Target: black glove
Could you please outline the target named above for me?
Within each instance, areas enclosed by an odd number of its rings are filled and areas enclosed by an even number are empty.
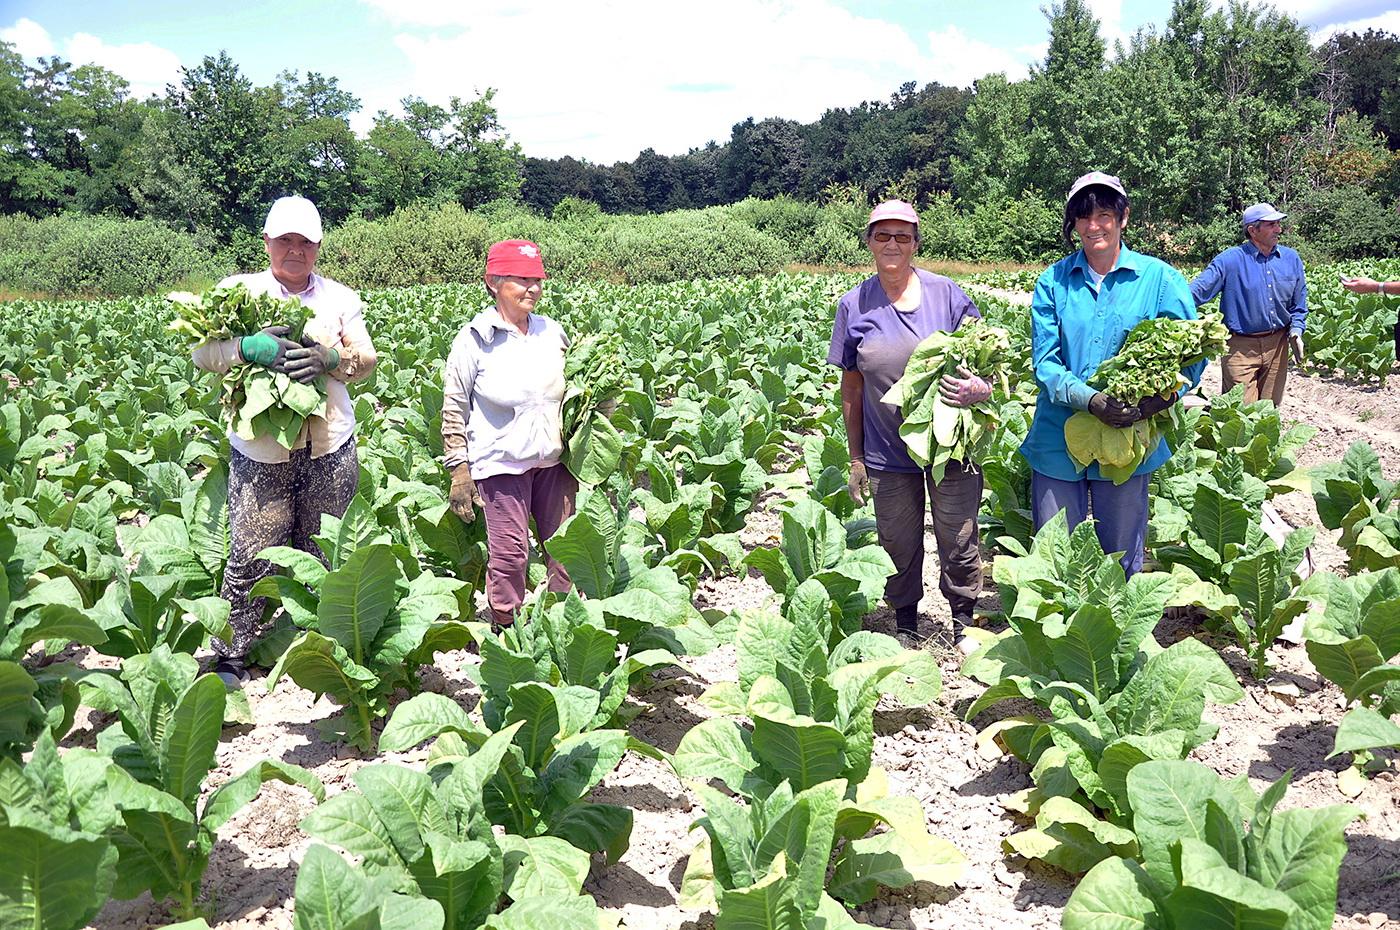
[[[339,365],[339,354],[335,349],[324,346],[314,341],[304,338],[303,345],[287,350],[280,371],[297,382],[308,383]]]
[[[1167,398],[1157,395],[1150,395],[1140,400],[1137,406],[1142,419],[1147,419],[1158,414],[1174,405],[1179,398],[1174,390]]]
[[[1121,401],[1102,392],[1096,392],[1089,402],[1089,412],[1095,416],[1108,426],[1116,428],[1124,428],[1130,426],[1142,417],[1137,407],[1126,405]]]

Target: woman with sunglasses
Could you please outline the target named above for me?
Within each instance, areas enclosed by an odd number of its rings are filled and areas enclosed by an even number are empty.
[[[879,540],[897,569],[886,584],[885,599],[894,612],[897,632],[905,639],[917,637],[918,605],[923,595],[924,513],[927,492],[940,565],[940,590],[951,606],[953,640],[958,641],[980,594],[982,565],[978,542],[977,516],[983,485],[982,474],[973,464],[948,463],[943,480],[934,484],[929,471],[913,462],[898,431],[903,419],[899,408],[879,400],[902,375],[917,344],[936,331],[955,331],[964,320],[981,316],[968,295],[948,278],[914,267],[913,258],[920,244],[918,217],[912,205],[901,201],[888,201],[873,208],[863,236],[876,265],[876,273],[840,298],[827,362],[841,369],[841,401],[851,463],[848,490],[858,505],[872,496]],[[958,377],[946,376],[939,386],[945,402],[962,407],[982,402],[992,395],[989,383],[962,368]]]

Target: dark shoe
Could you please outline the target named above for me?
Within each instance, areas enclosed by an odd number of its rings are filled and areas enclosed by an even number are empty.
[[[917,604],[896,608],[895,613],[895,621],[896,631],[913,634],[917,632],[918,622]]]
[[[239,689],[250,680],[250,675],[245,666],[244,659],[240,657],[221,656],[218,660],[212,670],[223,682],[226,688],[231,691]]]

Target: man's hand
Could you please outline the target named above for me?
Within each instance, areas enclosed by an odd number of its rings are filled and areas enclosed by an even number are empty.
[[[453,468],[449,499],[450,509],[465,523],[472,523],[475,518],[475,507],[485,506],[469,473],[469,467],[465,462]]]
[[[1089,402],[1089,412],[1095,416],[1108,426],[1116,428],[1124,428],[1130,426],[1142,417],[1138,407],[1125,405],[1122,401],[1112,397],[1103,392],[1096,392]]]
[[[239,353],[243,359],[247,363],[275,369],[283,362],[287,352],[299,347],[297,343],[285,338],[291,328],[283,325],[268,326],[256,334],[242,337],[239,341]]]
[[[339,353],[334,349],[306,339],[304,344],[287,350],[280,371],[297,382],[308,383],[339,365]]]
[[[853,460],[850,466],[850,475],[848,481],[848,493],[858,506],[864,505],[869,489],[869,482],[865,464],[860,460]]]
[[[959,407],[967,407],[984,401],[991,396],[992,388],[986,381],[968,371],[964,365],[960,365],[957,370],[959,377],[944,375],[940,382],[939,389],[943,400],[949,405]]]
[[[1168,409],[1178,401],[1179,395],[1173,390],[1167,398],[1157,395],[1150,395],[1140,400],[1137,405],[1142,419],[1148,419]]]
[[[1290,344],[1294,360],[1299,365],[1303,365],[1305,358],[1305,351],[1301,332],[1290,335]]]

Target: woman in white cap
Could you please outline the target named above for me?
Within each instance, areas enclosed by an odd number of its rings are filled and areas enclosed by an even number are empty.
[[[442,426],[445,465],[451,473],[450,507],[464,522],[473,522],[478,505],[485,515],[488,554],[485,588],[493,630],[512,624],[524,600],[531,519],[542,545],[572,513],[578,484],[562,462],[561,407],[565,391],[564,360],[569,341],[560,324],[534,312],[546,276],[539,246],[529,240],[505,240],[490,246],[483,281],[494,303],[465,325],[454,340],[445,368]],[[547,560],[549,590],[563,593],[572,583],[563,565],[550,556]]]
[[[969,296],[949,278],[913,267],[920,240],[917,213],[909,203],[888,200],[872,209],[863,237],[876,265],[876,273],[840,298],[827,362],[841,369],[842,410],[851,464],[848,492],[859,505],[872,495],[879,539],[897,569],[886,585],[885,598],[895,614],[897,632],[909,638],[917,634],[918,605],[923,595],[924,511],[926,501],[931,508],[940,568],[940,590],[950,604],[955,642],[970,621],[981,586],[981,558],[978,543],[977,515],[983,486],[982,474],[973,464],[949,462],[943,480],[935,485],[929,471],[913,462],[898,431],[903,419],[899,408],[879,402],[881,397],[903,374],[915,346],[936,331],[955,331],[965,319],[981,316]],[[960,368],[960,377],[945,376],[939,390],[949,404],[963,407],[984,401],[992,395],[989,384],[975,374]]]
[[[232,642],[212,641],[218,657],[214,670],[231,688],[247,680],[246,653],[256,637],[265,601],[247,596],[254,583],[271,572],[270,564],[254,557],[266,547],[288,544],[325,560],[311,538],[320,531],[322,514],[343,515],[354,495],[360,474],[355,443],[355,420],[346,384],[368,378],[377,360],[362,314],[362,303],[355,292],[314,272],[322,237],[321,219],[313,202],[301,197],[282,197],[273,204],[264,223],[263,239],[270,266],[266,272],[229,276],[219,286],[243,283],[251,293],[296,298],[314,311],[300,343],[287,340],[288,327],[276,326],[234,339],[203,344],[194,350],[194,361],[201,369],[222,373],[237,365],[262,365],[305,383],[324,377],[327,390],[327,416],[310,416],[290,451],[269,436],[247,441],[231,433],[228,490],[230,549],[221,594],[231,605]]]
[[[1086,383],[1102,362],[1118,353],[1131,329],[1143,320],[1164,317],[1196,319],[1196,308],[1183,275],[1162,261],[1132,251],[1121,241],[1129,216],[1129,200],[1119,178],[1096,171],[1077,179],[1067,197],[1061,232],[1072,247],[1077,236],[1082,248],[1049,267],[1038,279],[1032,299],[1032,362],[1039,393],[1032,423],[1020,450],[1032,467],[1032,514],[1037,530],[1063,509],[1071,529],[1086,519],[1092,509],[1097,536],[1105,552],[1122,552],[1121,564],[1129,576],[1141,569],[1148,516],[1148,490],[1151,473],[1172,455],[1164,439],[1122,486],[1101,476],[1097,462],[1081,473],[1070,457],[1065,442],[1065,423],[1076,410],[1088,410],[1109,426],[1121,428],[1166,409],[1180,397],[1113,398]],[[1198,383],[1205,361],[1182,371],[1192,387]]]

